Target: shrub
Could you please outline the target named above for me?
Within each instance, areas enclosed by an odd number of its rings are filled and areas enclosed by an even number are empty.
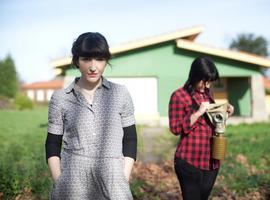
[[[33,109],[33,103],[29,98],[22,94],[18,94],[20,93],[16,94],[16,96],[14,102],[15,108],[19,110],[29,109]]]
[[[0,111],[2,109],[6,109],[11,108],[11,103],[9,98],[4,96],[0,96]]]

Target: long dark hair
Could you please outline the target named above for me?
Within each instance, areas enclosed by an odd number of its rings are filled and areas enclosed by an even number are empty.
[[[97,32],[88,32],[81,34],[74,42],[71,50],[72,54],[72,64],[78,67],[78,60],[80,56],[83,57],[99,58],[104,59],[107,61],[111,58],[111,55],[109,51],[109,46],[105,37],[101,34]]]
[[[214,63],[211,58],[207,57],[197,57],[192,63],[189,74],[188,79],[185,84],[184,87],[184,89],[188,91],[191,95],[193,93],[195,89],[195,85],[201,81],[214,81],[219,80],[219,74],[217,69]]]

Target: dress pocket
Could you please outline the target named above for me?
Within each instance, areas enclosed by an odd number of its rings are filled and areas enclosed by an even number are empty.
[[[68,137],[63,139],[64,143],[64,147],[65,149],[74,150],[81,150],[83,148],[80,142],[78,137]]]

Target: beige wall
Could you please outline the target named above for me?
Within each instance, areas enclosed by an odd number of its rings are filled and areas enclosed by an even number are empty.
[[[39,90],[33,89],[28,89],[26,90],[25,91],[25,92],[28,98],[30,98],[32,101],[37,102],[49,102],[50,99],[52,94],[55,91],[52,89],[37,89]]]
[[[227,92],[214,92],[214,98],[216,103],[223,103],[228,102],[228,96]]]
[[[269,94],[265,96],[266,104],[267,112],[270,117],[270,94]]]

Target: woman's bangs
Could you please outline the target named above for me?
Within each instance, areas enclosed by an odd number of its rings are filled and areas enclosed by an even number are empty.
[[[107,59],[108,57],[105,52],[103,52],[98,49],[83,49],[79,51],[78,54],[79,57],[97,58]]]
[[[110,57],[110,53],[109,53],[107,48],[103,45],[98,42],[99,41],[91,40],[90,39],[85,41],[84,41],[82,45],[80,50],[78,52],[78,56],[83,57],[88,57],[95,58],[104,59],[108,60]]]

